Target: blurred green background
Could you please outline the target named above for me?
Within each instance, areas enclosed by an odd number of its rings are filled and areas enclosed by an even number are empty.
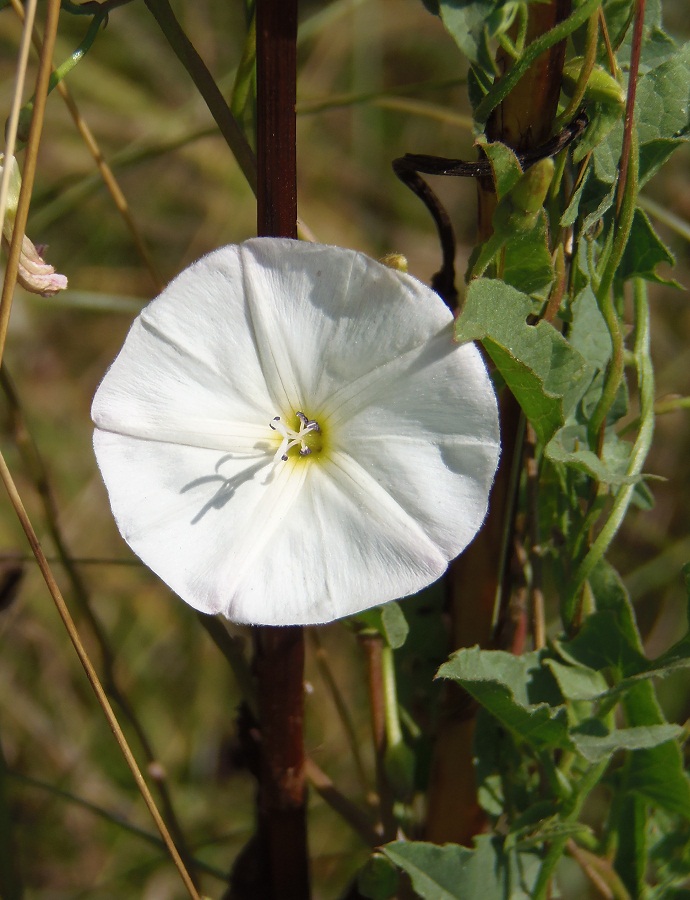
[[[137,309],[157,291],[59,95],[49,99],[28,233],[71,284],[63,295],[46,300],[17,291],[6,356],[29,427],[50,473],[61,529],[113,654],[116,678],[143,723],[165,773],[181,825],[197,857],[226,873],[253,829],[253,784],[238,753],[234,723],[239,694],[227,664],[188,608],[133,558],[115,529],[91,449],[90,401]],[[440,262],[433,224],[421,204],[393,175],[389,161],[407,151],[473,158],[464,82],[467,66],[441,25],[417,0],[302,2],[299,54],[298,176],[300,217],[318,240],[381,255],[392,250],[408,256],[411,274],[427,281]],[[98,708],[36,568],[29,560],[16,597],[8,597],[0,616],[0,735],[16,852],[28,899],[137,897],[158,900],[186,896],[164,852],[117,823],[119,817],[153,835],[153,827]],[[68,86],[114,172],[164,282],[206,251],[253,235],[256,207],[251,193],[199,96],[142,2],[115,9],[92,49],[68,78]],[[631,514],[612,556],[632,591],[650,654],[666,648],[684,629],[686,598],[679,567],[690,559],[690,418],[676,412],[658,419],[655,445],[646,470],[664,479],[653,482],[655,509]],[[246,33],[243,3],[174,2],[175,13],[228,97]],[[307,751],[347,795],[363,801],[367,790],[358,779],[330,694],[308,641]],[[652,285],[657,396],[690,395],[690,308],[687,291]],[[312,792],[311,839],[316,898],[337,898],[369,851]],[[325,659],[350,708],[373,786],[364,666],[357,640],[346,624],[318,629]],[[686,223],[685,239],[668,224],[655,222],[677,257],[676,280],[690,287],[690,150],[683,148],[645,190],[644,195]],[[2,398],[3,450],[49,557],[56,551],[35,484],[16,446],[11,410]],[[460,273],[475,240],[475,185],[462,178],[435,182],[458,230]],[[21,25],[11,7],[0,12],[0,109],[8,113]],[[4,566],[29,549],[7,500],[0,502],[0,552]],[[688,676],[678,675],[659,686],[668,714],[681,723],[690,717]],[[83,38],[89,20],[62,13],[55,62],[66,58]],[[677,39],[690,37],[686,0],[665,0],[665,22]],[[98,668],[102,657],[88,625],[73,602],[73,586],[58,563],[54,568]],[[202,887],[211,897],[222,894],[222,882],[208,873]],[[109,813],[107,818],[79,803],[79,797]],[[140,748],[131,728],[125,727],[137,754]]]

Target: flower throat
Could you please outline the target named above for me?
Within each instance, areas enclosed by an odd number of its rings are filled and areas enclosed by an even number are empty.
[[[305,458],[313,453],[317,453],[322,449],[321,429],[317,421],[309,418],[301,411],[297,411],[295,415],[299,422],[299,430],[292,429],[282,422],[280,416],[275,416],[270,425],[271,429],[278,432],[282,439],[274,458],[274,462],[287,461],[290,451],[299,445],[298,455]]]

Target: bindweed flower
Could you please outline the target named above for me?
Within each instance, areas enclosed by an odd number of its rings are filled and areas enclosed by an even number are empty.
[[[221,613],[235,622],[276,625],[324,623],[415,592],[435,581],[481,526],[499,453],[497,407],[491,384],[477,348],[452,344],[452,315],[436,294],[416,280],[353,251],[283,239],[261,238],[216,250],[182,272],[135,320],[121,351],[97,391],[93,405],[95,451],[119,530],[137,555],[189,604],[205,613]]]
[[[18,282],[28,291],[46,296],[50,296],[67,288],[67,278],[63,275],[56,273],[54,267],[44,261],[39,252],[28,236],[23,235],[17,278]],[[2,242],[8,248],[14,231],[15,220],[21,186],[21,176],[15,156],[10,156],[9,161],[10,172],[6,211],[2,231]],[[4,155],[0,153],[0,176],[2,175],[4,164]]]

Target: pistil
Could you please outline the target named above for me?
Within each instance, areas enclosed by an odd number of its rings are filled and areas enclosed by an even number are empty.
[[[305,457],[311,454],[312,450],[305,440],[309,433],[319,433],[321,429],[317,421],[309,419],[303,412],[299,411],[295,413],[300,423],[299,432],[282,423],[280,416],[276,416],[270,424],[271,429],[277,431],[283,438],[274,458],[274,463],[281,461],[287,461],[289,451],[294,447],[300,444],[299,455]]]

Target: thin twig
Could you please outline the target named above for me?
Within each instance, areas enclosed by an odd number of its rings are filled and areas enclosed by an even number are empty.
[[[156,20],[163,34],[180,61],[189,74],[217,124],[218,128],[233,154],[251,189],[256,193],[257,185],[257,175],[256,160],[254,154],[223,96],[205,64],[176,19],[168,0],[145,0],[146,5]]]
[[[333,673],[329,662],[328,655],[322,644],[318,628],[309,628],[307,633],[314,647],[314,656],[322,678],[331,696],[348,741],[348,746],[358,773],[362,789],[366,795],[369,790],[369,785],[366,771],[361,755],[358,738],[353,720],[342,692]]]
[[[84,617],[100,651],[104,685],[107,695],[119,708],[136,734],[150,770],[157,773],[155,781],[166,820],[183,857],[194,875],[192,859],[166,783],[164,773],[144,726],[125,693],[120,687],[116,675],[115,655],[97,617],[92,610],[88,589],[69,551],[59,524],[59,512],[46,467],[26,421],[18,394],[6,366],[2,364],[0,368],[0,385],[8,403],[11,429],[16,446],[42,504],[44,518],[59,559],[70,581],[73,597],[81,613]]]
[[[339,791],[330,779],[321,769],[311,757],[305,757],[305,769],[307,777],[314,788],[329,806],[333,809],[347,822],[366,844],[372,847],[378,846],[384,839],[380,826],[374,823],[370,815],[355,804]]]
[[[26,15],[17,62],[14,88],[10,114],[6,127],[6,137],[4,159],[4,164],[0,189],[0,227],[4,224],[11,168],[8,162],[13,155],[16,147],[17,133],[31,40],[31,35],[36,9],[36,0],[29,0],[26,9]]]
[[[34,107],[26,150],[22,182],[9,251],[0,303],[0,362],[3,356],[14,290],[16,284],[34,180],[52,65],[51,61],[56,38],[60,8],[60,0],[49,0],[47,8],[44,43],[44,51],[40,57],[34,94],[35,98]]]
[[[186,869],[168,829],[157,808],[154,800],[123,733],[96,672],[82,643],[77,629],[46,559],[34,529],[27,514],[3,455],[0,452],[0,475],[20,523],[29,542],[49,591],[83,668],[145,803],[177,868],[181,878],[192,900],[201,900],[194,884]]]

